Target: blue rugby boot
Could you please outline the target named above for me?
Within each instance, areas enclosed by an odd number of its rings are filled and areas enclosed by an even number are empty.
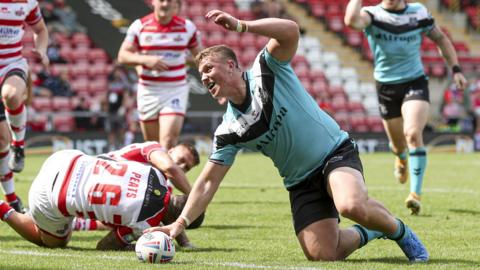
[[[426,248],[422,243],[415,233],[405,224],[405,234],[401,239],[396,241],[397,243],[409,260],[409,261],[413,263],[418,262],[427,262],[429,258],[429,254]]]

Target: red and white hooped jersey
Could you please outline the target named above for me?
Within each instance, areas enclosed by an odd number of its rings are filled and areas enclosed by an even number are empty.
[[[201,44],[200,35],[195,25],[189,20],[177,16],[173,16],[171,21],[166,25],[161,24],[156,20],[154,12],[144,17],[136,20],[130,25],[126,35],[125,40],[137,47],[138,51],[143,54],[160,56],[165,63],[169,66],[169,70],[160,72],[142,66],[141,74],[139,74],[139,83],[151,87],[157,87],[162,88],[183,85],[187,83],[186,78],[186,50],[194,48]]]
[[[24,23],[30,25],[34,25],[39,22],[42,18],[41,12],[37,2],[37,0],[0,0],[0,69],[9,64],[22,59],[22,39],[24,35]]]
[[[59,173],[61,188],[55,188],[58,192],[58,199],[57,203],[59,211],[65,216],[75,216],[94,219],[117,228],[128,228],[138,233],[150,227],[159,225],[166,211],[171,192],[168,188],[165,176],[156,169],[138,162],[109,160],[76,153],[63,162],[69,162],[69,166],[64,166],[64,171]]]

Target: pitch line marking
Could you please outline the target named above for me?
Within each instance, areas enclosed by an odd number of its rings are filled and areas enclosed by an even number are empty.
[[[238,268],[259,269],[274,269],[297,270],[322,270],[322,268],[308,267],[293,267],[275,266],[263,265],[251,264],[236,262],[213,262],[195,261],[193,262],[205,265],[218,266],[234,267]],[[67,257],[69,258],[74,257],[81,258],[85,258],[85,255],[73,254],[62,254],[42,252],[22,250],[10,250],[6,251],[4,250],[0,250],[0,253],[18,255],[23,255],[45,257],[50,256],[63,257]],[[105,255],[95,256],[87,256],[90,258],[106,259],[115,260],[124,260],[129,261],[138,260],[134,256],[130,258],[119,256],[111,256]],[[171,263],[175,265],[175,262]]]

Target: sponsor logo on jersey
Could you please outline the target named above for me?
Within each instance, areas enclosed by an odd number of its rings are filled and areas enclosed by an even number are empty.
[[[25,13],[23,9],[23,7],[22,7],[18,10],[16,10],[14,14],[17,16],[21,16],[25,15]]]
[[[288,111],[285,107],[281,107],[278,114],[276,115],[271,128],[270,129],[265,135],[263,139],[259,140],[259,141],[256,146],[256,149],[261,151],[261,150],[271,142],[272,142],[278,133],[279,128],[283,125],[283,120],[286,116],[288,112]]]
[[[0,38],[9,38],[14,37],[20,34],[20,29],[6,26],[4,27],[0,27]]]
[[[149,35],[145,37],[145,42],[151,42],[153,39],[153,37]]]
[[[181,35],[176,36],[173,40],[176,42],[180,42],[183,41],[183,37],[182,39]]]
[[[408,25],[413,26],[417,26],[418,24],[418,19],[415,17],[410,17],[409,20]]]
[[[378,33],[379,34],[375,34],[375,39],[383,41],[395,42],[400,41],[407,42],[407,43],[416,41],[418,37],[416,36],[418,35],[407,35],[399,36],[390,34],[386,34]]]
[[[6,14],[10,13],[9,9],[7,8],[9,7],[2,7],[0,10],[0,12]]]

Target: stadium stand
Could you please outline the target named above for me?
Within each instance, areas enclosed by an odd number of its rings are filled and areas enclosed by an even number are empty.
[[[343,128],[349,131],[363,132],[368,131],[382,131],[381,121],[378,115],[378,105],[375,93],[375,85],[370,81],[365,81],[361,75],[362,71],[344,64],[337,53],[328,49],[316,36],[303,33],[297,55],[292,61],[292,65],[305,87],[320,106],[333,115]],[[66,71],[70,78],[70,85],[73,90],[76,102],[80,97],[86,98],[96,111],[102,108],[109,87],[108,76],[114,68],[114,64],[104,49],[96,47],[87,32],[81,31],[81,26],[72,31],[61,31],[54,27],[50,28],[52,55],[58,54],[58,62],[52,62],[49,75],[56,76]],[[220,8],[241,19],[249,20],[265,16],[283,16],[290,18],[285,7],[281,6],[278,1],[213,0],[185,0],[181,15],[192,20],[201,32],[204,46],[209,46],[223,43],[232,47],[238,53],[240,65],[247,67],[252,63],[258,52],[266,43],[266,38],[257,37],[249,33],[239,34],[230,33],[205,20],[204,15],[209,9]],[[343,16],[347,0],[290,0],[301,7],[320,24],[345,44],[358,52],[365,59],[372,61],[372,54],[362,33],[345,27],[343,23]],[[77,103],[56,97],[44,98],[37,97],[33,100],[32,110],[46,116],[39,120],[39,127],[49,127],[72,131],[75,127],[68,117],[58,118],[50,116],[60,112],[74,112]],[[421,48],[426,71],[432,77],[444,78],[448,71],[434,44],[425,38]],[[461,40],[455,40],[454,45],[460,57],[463,70],[474,73],[480,71],[480,58],[473,55],[468,43]],[[42,73],[42,67],[33,57],[30,51],[33,46],[33,35],[29,33],[24,36],[24,54],[31,64],[32,71],[37,74]],[[459,7],[472,14],[472,5],[462,1],[442,1],[444,7],[450,10],[454,3],[462,2]],[[49,13],[54,11],[53,1],[40,1]],[[45,119],[55,121],[50,125],[42,125]],[[363,4],[375,4],[379,1],[367,0]],[[127,107],[128,112],[134,110]],[[271,3],[274,6],[264,6]]]

